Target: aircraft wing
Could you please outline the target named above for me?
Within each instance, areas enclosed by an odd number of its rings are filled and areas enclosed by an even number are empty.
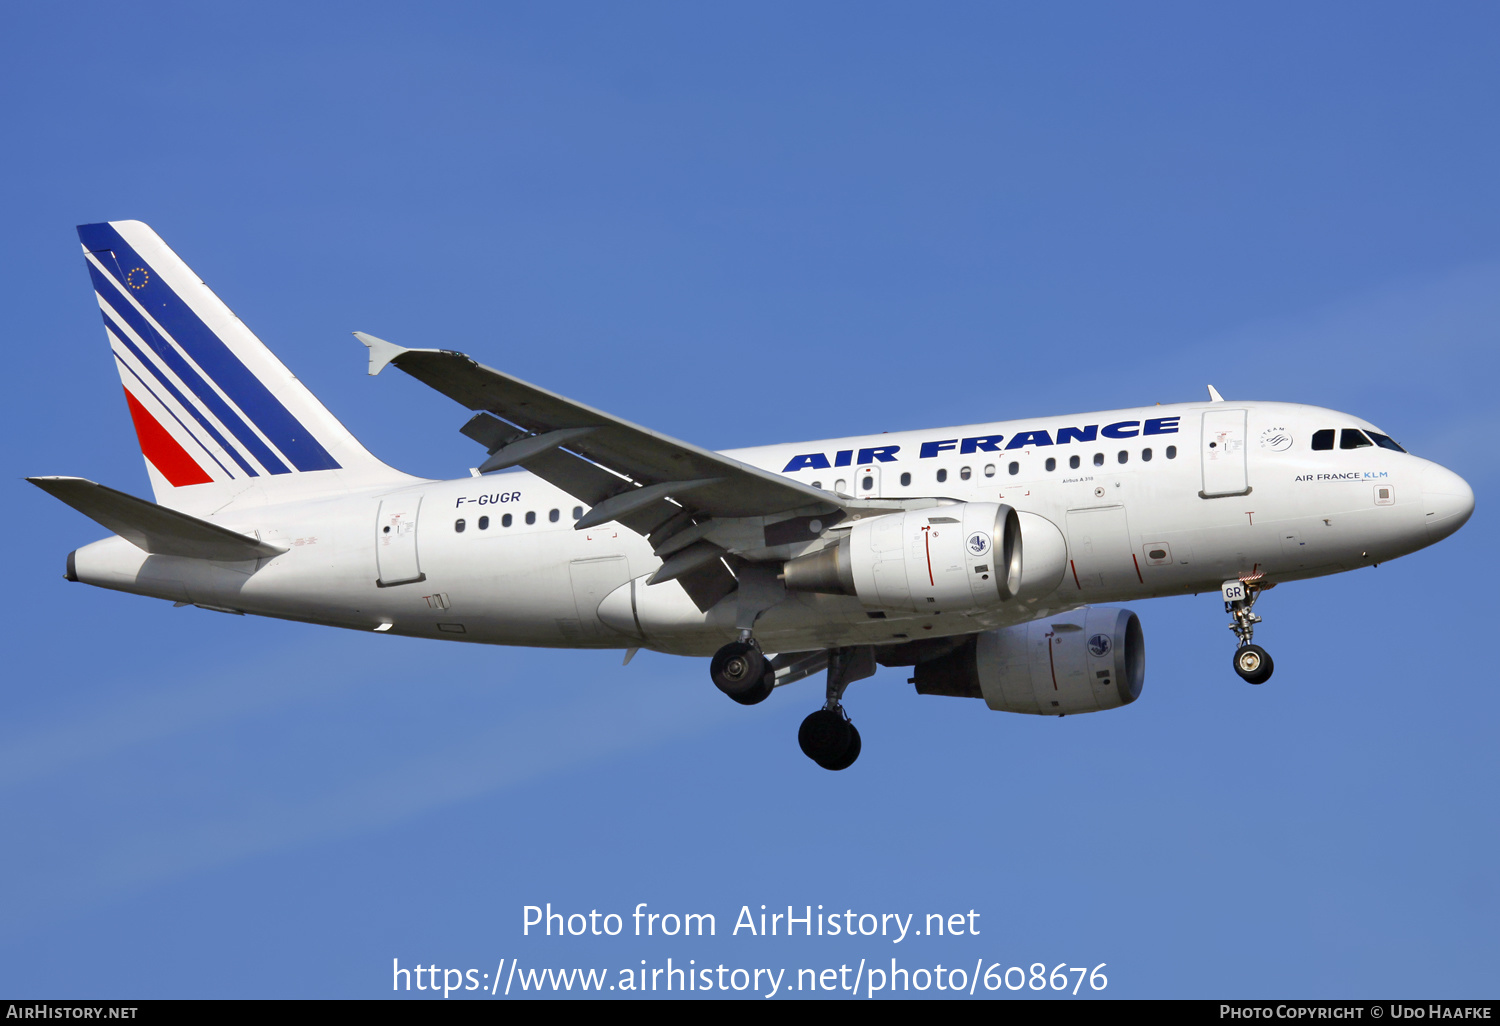
[[[492,454],[480,467],[482,473],[518,465],[586,503],[591,509],[574,526],[581,530],[612,520],[648,537],[667,564],[652,582],[680,578],[696,602],[723,587],[726,569],[713,589],[696,588],[697,580],[728,551],[702,540],[702,523],[715,518],[744,518],[787,514],[818,515],[840,510],[840,503],[828,493],[635,424],[482,365],[463,353],[445,350],[404,348],[358,331],[355,336],[370,349],[370,374],[377,374],[389,363],[477,413],[462,430]]]

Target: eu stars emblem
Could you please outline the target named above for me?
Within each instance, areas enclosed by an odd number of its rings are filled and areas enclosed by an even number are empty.
[[[143,267],[136,267],[127,273],[126,278],[126,284],[133,290],[138,291],[143,288],[148,284],[150,276],[148,270]]]

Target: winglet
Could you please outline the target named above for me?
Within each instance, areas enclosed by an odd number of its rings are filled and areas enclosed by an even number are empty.
[[[354,336],[369,349],[369,375],[374,376],[379,374],[381,370],[395,358],[408,350],[398,345],[362,332],[355,331]]]
[[[1208,384],[1208,390],[1211,402],[1224,402],[1225,400],[1212,384]],[[373,365],[374,357],[372,349],[372,367]],[[389,342],[384,344],[389,345]]]

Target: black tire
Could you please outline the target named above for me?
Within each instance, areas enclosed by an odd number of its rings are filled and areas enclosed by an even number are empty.
[[[732,700],[742,705],[748,706],[757,704],[769,697],[774,689],[775,671],[768,663],[765,673],[756,687],[743,693],[728,695]]]
[[[861,752],[861,738],[857,729],[850,722],[849,727],[851,737],[848,747],[842,756],[835,760],[825,761],[819,763],[822,767],[831,771],[845,770],[855,762]]]
[[[1235,651],[1233,662],[1235,671],[1242,679],[1254,685],[1260,685],[1270,678],[1274,670],[1274,663],[1270,655],[1260,645],[1244,645]]]
[[[716,687],[729,697],[737,701],[757,695],[761,690],[769,667],[763,655],[757,647],[745,642],[733,642],[722,647],[711,660],[710,673]],[[769,691],[741,704],[753,704],[764,699]]]
[[[799,729],[798,742],[804,754],[821,766],[828,768],[831,763],[835,763],[847,753],[854,735],[852,726],[839,710],[819,709],[805,718]]]

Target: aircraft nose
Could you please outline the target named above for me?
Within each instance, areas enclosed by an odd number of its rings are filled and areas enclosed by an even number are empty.
[[[1430,463],[1423,471],[1421,479],[1422,507],[1427,531],[1431,542],[1436,542],[1454,533],[1467,522],[1474,509],[1474,497],[1472,489],[1462,477],[1439,465]]]

